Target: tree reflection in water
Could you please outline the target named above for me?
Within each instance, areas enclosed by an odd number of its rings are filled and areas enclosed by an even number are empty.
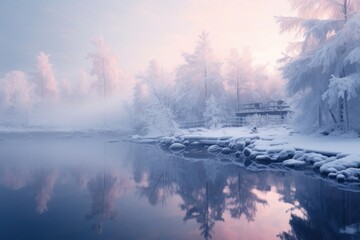
[[[117,204],[125,193],[146,199],[151,205],[161,205],[165,207],[168,199],[175,199],[183,221],[194,223],[199,235],[205,239],[211,239],[223,227],[227,230],[232,219],[242,224],[259,224],[259,214],[263,219],[262,224],[270,224],[272,216],[264,216],[261,211],[272,208],[273,201],[279,201],[286,204],[280,209],[286,225],[272,229],[272,233],[281,239],[360,239],[358,235],[345,235],[340,233],[340,229],[349,226],[358,226],[360,222],[359,193],[339,188],[322,179],[306,176],[303,172],[275,171],[264,170],[255,172],[217,158],[212,158],[201,152],[194,154],[188,152],[185,156],[166,153],[155,146],[135,145],[131,154],[120,159],[111,159],[118,155],[106,152],[95,156],[91,167],[87,158],[85,162],[75,158],[71,161],[81,165],[55,165],[41,163],[38,167],[24,167],[22,162],[32,162],[25,159],[0,163],[0,185],[13,191],[30,190],[31,201],[35,198],[37,212],[45,217],[55,217],[45,213],[54,209],[48,207],[49,201],[54,201],[63,192],[55,190],[58,186],[73,185],[74,194],[88,192],[91,200],[90,209],[85,209],[87,218],[93,223],[92,227],[97,233],[101,233],[106,222],[115,220],[119,209],[120,212],[124,206]],[[44,153],[46,162],[55,162]],[[130,206],[136,208],[136,203],[130,203]],[[226,220],[229,225],[219,224]],[[175,210],[168,208],[166,214]],[[267,193],[275,198],[268,197]]]
[[[253,172],[241,167],[237,167],[232,164],[225,164],[216,159],[191,159],[164,153],[150,147],[137,153],[133,164],[134,178],[142,197],[147,197],[150,203],[154,205],[158,204],[161,195],[161,203],[165,202],[166,198],[176,194],[183,200],[179,207],[184,211],[183,221],[195,220],[198,224],[201,236],[205,239],[211,239],[216,222],[223,221],[225,212],[235,219],[245,218],[248,222],[255,221],[257,209],[259,205],[267,206],[267,200],[258,196],[259,191],[265,193],[273,189],[281,196],[278,201],[291,204],[289,222],[291,230],[287,232],[280,232],[277,237],[281,239],[349,239],[340,234],[339,229],[350,224],[360,222],[360,209],[356,207],[359,199],[359,194],[341,190],[319,179],[313,179],[301,173],[297,174],[284,171],[273,172],[269,171]]]
[[[360,207],[359,209],[360,196],[358,192],[352,191],[345,191],[323,181],[315,181],[310,178],[299,178],[302,176],[298,176],[295,180],[296,186],[296,191],[294,191],[294,198],[295,204],[299,205],[306,213],[305,217],[301,218],[293,214],[292,214],[289,222],[292,228],[290,232],[283,232],[278,235],[282,239],[360,239],[359,231],[354,235],[346,235],[340,233],[340,229],[346,226],[359,223],[360,221]]]
[[[36,186],[37,190],[36,201],[37,206],[36,207],[36,211],[40,214],[42,214],[48,210],[48,209],[47,205],[51,198],[52,198],[56,180],[57,176],[57,172],[54,170],[41,170],[36,176]]]
[[[156,205],[160,202],[162,205],[166,205],[166,199],[176,193],[176,187],[174,181],[176,179],[171,179],[173,167],[172,163],[174,163],[173,156],[165,158],[164,164],[156,166],[156,172],[153,168],[140,175],[142,176],[137,180],[142,180],[141,184],[137,184],[140,191],[140,197],[144,197],[148,198],[150,205]]]
[[[223,215],[225,211],[229,211],[232,218],[240,218],[243,214],[248,221],[253,221],[256,213],[257,204],[265,205],[267,202],[256,195],[253,190],[258,189],[262,191],[270,191],[270,186],[262,179],[258,179],[256,174],[249,175],[244,171],[232,165],[228,165],[220,164],[211,159],[195,161],[188,161],[174,155],[164,153],[152,148],[145,148],[136,155],[133,169],[136,183],[137,182],[141,197],[146,196],[151,204],[156,205],[161,195],[162,203],[166,202],[166,198],[175,194],[180,196],[182,200],[180,207],[185,213],[183,219],[184,221],[195,220],[199,225],[199,229],[201,234],[204,239],[210,239],[212,236],[213,229],[217,221],[224,221]],[[154,156],[152,157],[144,157],[145,156]]]
[[[115,206],[116,200],[120,197],[121,191],[121,183],[118,175],[111,173],[105,173],[99,174],[96,178],[91,180],[88,186],[90,194],[91,194],[92,202],[90,213],[86,217],[89,219],[95,219],[95,224],[94,222],[93,228],[97,233],[101,233],[103,221],[107,219],[115,220],[116,212]]]
[[[266,205],[267,201],[258,197],[252,190],[256,187],[256,183],[254,177],[250,175],[246,175],[239,173],[237,177],[228,177],[228,183],[227,204],[227,208],[230,212],[232,218],[240,218],[243,214],[248,221],[254,221],[255,216],[257,208],[256,204],[261,204]]]

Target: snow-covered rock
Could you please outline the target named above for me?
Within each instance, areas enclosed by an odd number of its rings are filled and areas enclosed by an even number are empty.
[[[177,143],[180,141],[177,138],[173,137],[162,137],[159,141],[160,145],[166,147],[167,147],[173,144],[173,143]]]
[[[268,163],[272,161],[271,157],[267,155],[257,155],[255,158],[255,160],[263,163]]]
[[[243,153],[246,157],[250,157],[251,153],[252,155],[252,150],[251,149],[246,147],[243,151]]]
[[[245,146],[247,146],[251,144],[251,139],[247,138],[246,140],[245,138]]]
[[[328,159],[329,158],[321,154],[312,152],[308,152],[310,153],[305,153],[303,157],[304,160],[312,164],[318,162]]]
[[[320,168],[320,172],[323,173],[337,172],[349,168],[360,168],[360,156],[353,155],[349,155],[349,156],[329,162],[323,164]]]
[[[345,176],[342,174],[337,174],[336,178],[338,182],[344,182],[345,180]]]
[[[235,153],[235,157],[237,158],[241,158],[242,154],[243,156],[242,152],[238,151]]]
[[[180,143],[173,143],[169,148],[169,150],[175,153],[179,153],[184,151],[186,148],[186,146]]]
[[[328,178],[333,179],[335,179],[337,175],[338,174],[331,172],[333,173],[329,173],[328,176]]]
[[[269,148],[268,150],[267,148],[267,152],[266,150],[267,154],[272,154],[270,155],[274,154],[277,154],[281,152],[282,150],[283,149],[275,148]]]
[[[252,152],[249,157],[249,158],[253,159],[257,159],[255,158],[259,155],[263,155],[263,153],[255,151],[252,151]]]
[[[291,159],[294,157],[295,153],[295,149],[286,149],[282,150],[279,154],[277,159],[279,160],[277,161],[282,161],[286,160]]]
[[[324,160],[320,161],[314,163],[313,166],[315,169],[319,169],[320,167],[326,163],[331,162],[337,159],[336,157],[331,157]]]
[[[236,149],[239,151],[243,151],[245,147],[245,142],[239,141],[241,142],[237,142],[236,145]]]
[[[226,148],[222,148],[221,152],[222,154],[226,154],[227,155],[232,153],[233,152],[230,148],[224,147]]]
[[[293,158],[294,159],[299,159],[304,156],[304,152],[300,151],[296,151],[298,152],[295,152],[295,154]]]
[[[301,167],[306,165],[306,162],[294,159],[289,159],[291,160],[285,160],[283,163],[284,166],[291,167]]]
[[[344,175],[346,180],[349,181],[358,181],[360,177],[360,169],[358,168],[347,168],[347,169],[339,171],[338,173],[337,171],[337,177],[340,174]]]
[[[212,145],[207,149],[208,153],[215,154],[217,154],[221,152],[222,150],[222,148],[220,146],[216,145]]]

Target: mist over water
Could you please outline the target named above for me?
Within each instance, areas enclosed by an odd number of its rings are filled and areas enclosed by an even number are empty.
[[[30,125],[39,126],[46,128],[58,128],[81,129],[83,130],[92,128],[115,129],[129,130],[130,126],[129,118],[129,114],[126,110],[120,97],[112,97],[105,100],[100,98],[92,99],[86,102],[80,103],[61,103],[54,107],[47,107],[40,109],[37,113],[35,109],[34,114],[30,114],[29,123]]]
[[[74,102],[66,101],[44,104],[40,104],[29,109],[28,112],[16,114],[5,115],[1,121],[3,127],[24,129],[63,130],[77,130],[100,129],[108,129],[130,131],[130,115],[122,97],[113,96],[106,99],[96,97],[82,102],[78,101]]]

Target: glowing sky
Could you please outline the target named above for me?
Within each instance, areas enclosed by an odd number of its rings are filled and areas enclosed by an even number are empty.
[[[189,52],[193,51],[199,33],[204,30],[209,32],[214,50],[219,57],[224,59],[232,48],[240,49],[244,46],[250,46],[257,62],[274,64],[286,47],[289,36],[279,35],[279,29],[274,20],[274,16],[281,15],[292,15],[287,0],[186,0],[66,0],[58,1],[36,0],[2,0],[0,10],[0,75],[15,69],[30,71],[34,67],[35,56],[39,51],[43,51],[51,55],[51,61],[54,65],[56,73],[64,77],[74,75],[81,69],[88,69],[91,62],[85,58],[88,53],[93,50],[89,40],[94,36],[101,35],[111,44],[114,50],[119,57],[121,67],[133,74],[145,68],[149,60],[156,59],[167,69],[171,69],[182,62],[181,51]]]

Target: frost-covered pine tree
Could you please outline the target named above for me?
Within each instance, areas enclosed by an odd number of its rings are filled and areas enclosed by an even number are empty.
[[[140,114],[142,121],[146,123],[149,127],[153,127],[162,132],[173,131],[176,126],[171,96],[172,92],[169,79],[166,74],[155,60],[152,60],[144,73],[139,74],[138,79],[141,81],[136,84],[134,99],[134,105],[136,114]],[[144,90],[147,94],[146,98],[144,95]]]
[[[27,77],[24,72],[18,71],[13,71],[6,74],[4,78],[0,80],[0,100],[2,112],[2,123],[9,123],[13,124],[18,123],[28,125],[28,119],[29,111],[33,103],[34,95],[34,86],[28,81]]]
[[[297,11],[298,17],[277,17],[282,31],[295,31],[297,36],[303,39],[289,45],[289,56],[284,58],[285,64],[282,69],[283,77],[288,81],[287,88],[289,96],[294,96],[298,123],[305,127],[310,128],[321,126],[327,126],[335,124],[342,126],[345,131],[351,128],[359,128],[360,106],[359,95],[360,77],[360,17],[359,13],[360,5],[360,0],[290,0],[291,6]]]
[[[94,86],[99,95],[103,97],[104,99],[113,94],[119,91],[121,86],[120,77],[120,69],[118,65],[118,60],[117,56],[113,53],[111,48],[109,44],[104,41],[103,37],[96,37],[92,39],[92,43],[96,49],[93,53],[88,54],[88,58],[92,60],[92,67],[90,73],[95,76],[97,80]]]
[[[219,128],[221,127],[223,122],[224,122],[224,113],[216,100],[216,98],[212,95],[211,97],[207,99],[206,104],[205,110],[203,114],[203,118],[205,122],[205,127],[210,128]]]
[[[53,70],[53,68],[49,61],[49,55],[45,54],[44,52],[40,52],[37,57],[36,69],[37,69],[35,76],[35,82],[38,94],[40,95],[40,99],[45,102],[49,101],[53,101],[57,99],[59,93],[58,86]]]
[[[222,95],[224,91],[223,80],[220,73],[221,64],[214,56],[210,44],[208,33],[203,33],[199,35],[197,44],[194,53],[189,54],[187,53],[183,53],[185,64],[178,67],[176,74],[176,79],[177,105],[179,106],[178,117],[183,121],[201,120],[204,107],[207,99],[212,95],[218,98]]]

